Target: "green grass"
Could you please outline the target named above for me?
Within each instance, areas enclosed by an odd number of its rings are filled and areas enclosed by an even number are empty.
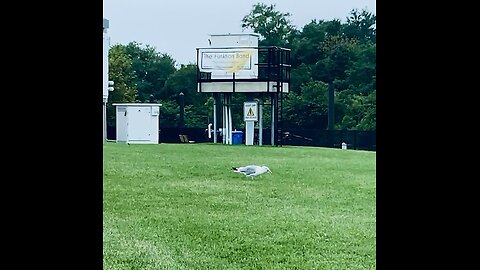
[[[329,269],[376,269],[376,152],[310,147],[283,147],[210,144],[181,144],[131,145],[108,143],[104,145],[103,212],[104,269]],[[250,164],[267,165],[274,173],[261,175],[253,179],[231,172],[230,167]]]

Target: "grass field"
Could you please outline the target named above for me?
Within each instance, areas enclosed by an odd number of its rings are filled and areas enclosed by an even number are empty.
[[[329,269],[376,269],[376,152],[312,147],[283,147],[210,144],[179,144],[133,145],[106,143],[104,147],[103,214],[104,269]],[[253,179],[231,172],[231,167],[250,164],[267,165],[273,173],[259,176]]]

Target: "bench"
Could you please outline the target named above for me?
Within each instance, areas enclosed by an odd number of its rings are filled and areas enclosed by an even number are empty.
[[[192,141],[188,139],[188,135],[182,134],[180,134],[179,137],[181,143],[195,143],[195,141]]]

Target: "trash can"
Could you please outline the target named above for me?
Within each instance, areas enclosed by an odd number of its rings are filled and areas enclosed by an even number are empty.
[[[243,131],[232,131],[232,144],[242,144],[243,136]]]

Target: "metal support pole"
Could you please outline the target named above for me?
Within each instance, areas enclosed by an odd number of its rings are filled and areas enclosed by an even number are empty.
[[[214,139],[214,143],[217,143],[217,100],[214,92],[213,114],[213,121]]]
[[[274,146],[275,144],[275,111],[275,95],[273,92],[271,95],[271,131],[271,145]]]
[[[179,122],[178,124],[179,128],[183,128],[184,126],[184,96],[183,92],[180,92],[179,97]]]
[[[227,93],[227,104],[228,104],[227,108],[228,120],[227,118],[228,124],[228,144],[232,144],[232,120],[231,109],[232,93]]]
[[[259,125],[259,146],[262,146],[263,136],[263,104],[259,104],[259,111],[258,115]],[[260,101],[263,102],[263,100]]]
[[[223,102],[222,107],[222,140],[223,144],[226,144],[226,109],[226,99],[225,94],[223,94],[222,99]]]
[[[106,104],[107,103],[103,102],[103,111],[102,109],[103,113],[103,142],[104,144],[107,140],[107,126],[106,109]]]

